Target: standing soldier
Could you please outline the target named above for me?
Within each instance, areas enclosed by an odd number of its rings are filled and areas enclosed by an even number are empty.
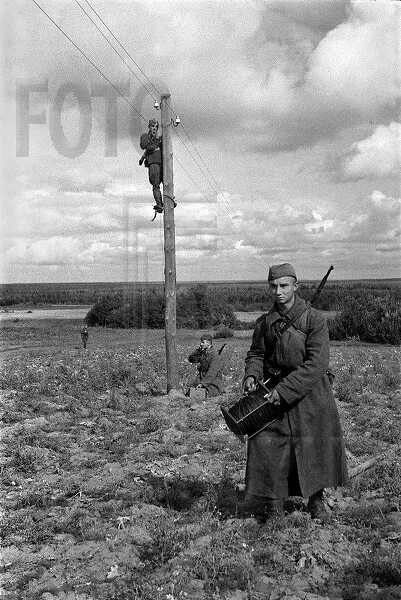
[[[248,441],[245,500],[238,505],[238,513],[253,514],[262,519],[283,511],[283,500],[289,496],[302,496],[308,499],[308,510],[312,517],[327,523],[329,516],[324,504],[323,488],[347,485],[347,473],[345,452],[340,421],[327,372],[329,364],[329,339],[327,323],[323,315],[296,295],[298,284],[293,266],[287,263],[270,267],[268,280],[275,297],[275,303],[272,309],[257,320],[250,349],[246,355],[243,388],[245,392],[253,392],[258,382],[266,380],[273,368],[281,373],[277,383],[266,399],[281,409],[281,417]],[[286,322],[291,324],[285,329]]]
[[[205,388],[207,396],[212,397],[221,395],[224,391],[221,368],[221,359],[219,354],[212,345],[213,338],[210,334],[206,334],[201,337],[201,342],[199,346],[188,358],[190,363],[197,363],[198,373],[190,387]]]
[[[141,134],[140,142],[140,146],[144,151],[138,165],[142,165],[143,161],[148,170],[149,180],[153,189],[153,196],[156,203],[154,207],[155,212],[162,213],[163,211],[163,204],[162,195],[160,189],[160,185],[163,179],[162,160],[162,138],[158,136],[158,131],[159,125],[158,121],[151,119],[148,126],[149,130],[148,133]]]
[[[81,328],[80,333],[82,341],[83,347],[85,350],[86,348],[89,334],[87,325],[85,323]]]

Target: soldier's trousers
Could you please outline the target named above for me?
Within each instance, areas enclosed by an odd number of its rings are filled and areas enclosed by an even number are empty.
[[[153,163],[148,166],[149,174],[149,182],[151,183],[153,191],[153,196],[155,201],[157,205],[161,207],[163,206],[162,195],[160,189],[160,185],[162,181],[162,172],[161,165],[157,163]]]

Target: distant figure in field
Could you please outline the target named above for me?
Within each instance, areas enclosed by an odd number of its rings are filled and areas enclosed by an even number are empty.
[[[82,341],[83,347],[85,350],[86,348],[89,335],[88,328],[86,324],[84,324],[81,328],[80,333]]]
[[[201,335],[201,342],[199,346],[188,358],[190,363],[197,363],[198,373],[190,387],[195,387],[199,389],[204,388],[206,391],[206,396],[213,397],[221,395],[224,391],[221,368],[221,359],[219,353],[212,345],[213,339],[210,334]]]

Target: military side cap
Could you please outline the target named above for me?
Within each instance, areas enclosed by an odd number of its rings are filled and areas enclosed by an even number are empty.
[[[210,333],[206,333],[206,334],[200,336],[200,339],[203,340],[207,340],[212,342],[213,341],[213,337]]]
[[[158,121],[154,119],[150,119],[149,122],[148,126],[149,128],[153,126],[159,127],[159,125]]]
[[[292,276],[291,277],[297,278],[294,267],[288,263],[278,265],[274,265],[270,267],[268,277],[268,282],[282,277]]]

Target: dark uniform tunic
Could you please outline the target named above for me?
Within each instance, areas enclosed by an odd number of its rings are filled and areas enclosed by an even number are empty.
[[[161,148],[162,138],[157,136],[153,137],[148,133],[143,133],[140,138],[140,147],[144,150],[146,150],[146,160],[145,167],[155,163],[161,165],[162,161],[162,155]]]
[[[146,151],[146,155],[145,166],[148,167],[149,182],[151,183],[153,191],[153,195],[157,205],[161,207],[163,205],[162,196],[160,189],[160,185],[163,180],[162,157],[162,138],[157,136],[153,137],[148,133],[141,134],[140,143],[140,147]]]
[[[221,368],[221,360],[218,352],[211,346],[202,352],[197,350],[188,357],[189,362],[194,363],[198,363],[198,374],[190,386],[195,387],[200,384],[206,389],[208,396],[213,397],[220,395],[224,392],[223,382]]]
[[[309,307],[277,341],[275,334],[294,314],[300,315],[306,306],[305,301],[296,296],[294,305],[284,317],[276,303],[269,313],[262,315],[257,321],[251,346],[246,358],[245,377],[254,376],[257,381],[267,378],[268,366],[281,370],[282,375],[276,389],[285,404],[280,419],[249,441],[246,477],[246,491],[252,494],[274,498],[283,498],[293,495],[310,496],[321,488],[347,485],[347,473],[345,453],[339,417],[327,372],[329,364],[329,337],[325,317],[318,311]]]

